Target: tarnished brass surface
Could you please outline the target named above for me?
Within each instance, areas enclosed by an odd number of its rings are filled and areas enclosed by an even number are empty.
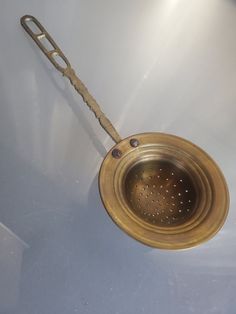
[[[149,246],[165,249],[182,249],[195,246],[213,237],[222,226],[228,213],[229,197],[227,186],[221,171],[212,159],[200,148],[188,141],[178,137],[161,133],[147,133],[135,135],[122,140],[112,124],[106,117],[95,100],[82,82],[76,75],[69,62],[55,42],[36,18],[28,15],[21,18],[21,24],[52,63],[62,74],[66,76],[98,119],[101,125],[117,144],[108,153],[103,162],[100,170],[99,181],[100,194],[105,207],[114,222],[132,237]],[[43,37],[47,39],[53,48],[52,50],[47,50],[42,41]],[[40,32],[36,33],[29,27],[28,22],[33,22]],[[56,60],[56,56],[60,58],[60,62]]]
[[[181,249],[195,246],[211,238],[222,226],[228,213],[229,197],[226,182],[220,170],[213,160],[202,150],[190,142],[178,137],[161,133],[144,133],[127,138],[114,147],[122,152],[122,158],[116,160],[112,155],[112,150],[108,153],[101,166],[99,180],[100,194],[105,207],[114,222],[132,237],[150,246],[165,249]],[[134,148],[130,145],[130,141],[134,136],[139,142],[139,146]]]

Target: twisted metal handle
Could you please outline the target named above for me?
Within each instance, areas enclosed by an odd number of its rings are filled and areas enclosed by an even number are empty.
[[[38,20],[34,17],[30,15],[25,15],[20,20],[23,27],[54,66],[55,68],[68,78],[76,90],[82,97],[87,106],[92,110],[99,122],[102,127],[115,142],[117,143],[121,141],[120,137],[116,130],[110,121],[101,110],[98,104],[81,80],[80,80],[71,66],[68,60],[52,38]],[[45,45],[45,41],[49,43],[50,49]]]

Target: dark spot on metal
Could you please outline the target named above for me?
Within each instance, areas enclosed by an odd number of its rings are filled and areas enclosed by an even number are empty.
[[[136,147],[139,146],[139,141],[136,139],[134,138],[130,140],[130,144],[132,147]]]
[[[122,152],[118,149],[114,149],[112,152],[112,156],[117,159],[118,159],[122,156]]]

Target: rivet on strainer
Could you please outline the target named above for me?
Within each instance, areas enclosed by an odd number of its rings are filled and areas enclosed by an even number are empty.
[[[181,249],[195,246],[213,237],[222,226],[227,216],[229,204],[229,195],[227,185],[222,173],[216,164],[207,153],[192,143],[179,137],[162,133],[146,133],[133,135],[122,140],[110,121],[104,115],[96,101],[91,95],[81,80],[77,77],[68,60],[55,42],[36,18],[28,15],[21,18],[21,23],[24,28],[59,72],[66,76],[98,119],[100,124],[116,144],[107,154],[100,168],[99,181],[99,186],[101,198],[108,213],[116,224],[128,234],[137,240],[149,246],[165,249]],[[54,49],[49,52],[43,44],[42,38],[46,38]],[[32,24],[41,32],[37,33],[31,28]]]

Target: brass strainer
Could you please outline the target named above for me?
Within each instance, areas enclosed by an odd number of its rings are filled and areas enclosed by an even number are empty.
[[[222,226],[228,213],[229,197],[227,186],[221,171],[209,155],[192,143],[176,136],[160,133],[146,133],[134,135],[122,140],[113,126],[100,109],[96,101],[76,75],[69,62],[60,49],[38,20],[31,16],[27,15],[21,18],[21,24],[52,63],[62,74],[66,76],[98,119],[101,125],[117,144],[109,151],[102,164],[99,176],[99,187],[102,200],[107,211],[112,218],[123,230],[136,239],[150,246],[168,249],[179,249],[192,247],[207,240],[217,233]]]

